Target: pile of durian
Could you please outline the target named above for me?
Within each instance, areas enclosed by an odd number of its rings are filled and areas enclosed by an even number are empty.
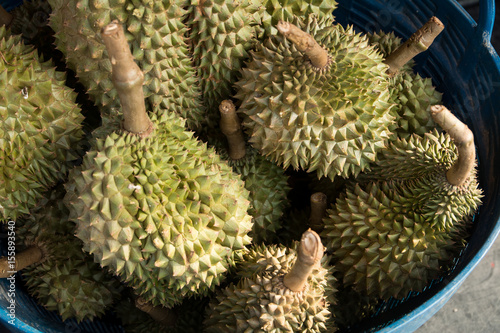
[[[59,314],[63,320],[90,321],[105,315],[115,316],[126,332],[325,332],[348,330],[373,314],[379,303],[421,292],[434,279],[445,276],[467,242],[482,195],[476,176],[476,159],[473,133],[444,105],[431,80],[414,72],[414,56],[427,50],[445,26],[434,16],[403,43],[392,31],[361,33],[335,22],[336,1],[251,0],[229,1],[77,0],[31,0],[10,13],[0,9],[0,222],[16,235],[15,264],[7,257],[0,258],[0,272],[3,279],[18,270],[20,285],[44,307]]]

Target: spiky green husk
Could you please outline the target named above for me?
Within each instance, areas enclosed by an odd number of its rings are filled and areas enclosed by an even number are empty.
[[[242,278],[251,278],[257,275],[268,274],[277,274],[280,272],[288,272],[292,267],[297,257],[297,248],[300,241],[294,240],[289,247],[280,244],[264,245],[252,245],[237,263],[236,271],[236,275]],[[333,274],[335,268],[329,264],[330,256],[324,256],[321,262],[323,274],[311,274],[310,279],[312,284],[324,284],[324,292],[330,304],[336,304],[336,280]],[[326,278],[326,283],[323,282]]]
[[[254,32],[253,26],[254,24],[251,13],[255,11],[248,0],[236,1],[215,0],[211,1],[192,0],[189,7],[190,17],[188,23],[190,30],[189,34],[192,45],[194,62],[200,79],[202,92],[207,111],[208,130],[216,128],[220,118],[219,107],[221,102],[234,94],[233,87],[234,82],[239,78],[239,72],[248,56],[248,51],[253,44]]]
[[[93,258],[82,252],[80,242],[75,243],[74,236],[63,238],[59,236],[57,240],[61,245],[52,249],[65,255],[56,259],[52,258],[38,265],[27,268],[23,271],[23,278],[26,282],[29,292],[48,310],[57,311],[63,320],[74,318],[79,321],[101,317],[107,310],[120,296],[120,289],[119,282],[113,277],[105,272],[97,263],[93,262]]]
[[[264,158],[253,147],[246,147],[246,155],[242,158],[238,160],[231,159],[228,153],[227,147],[221,143],[216,143],[215,145],[217,152],[223,160],[227,161],[236,173],[240,174],[242,179],[245,183],[245,187],[249,192],[250,207],[247,213],[253,217],[253,228],[250,234],[254,243],[271,242],[275,239],[281,228],[280,220],[289,205],[287,198],[290,188],[288,184],[288,177],[282,168]]]
[[[202,322],[203,324],[204,310],[208,302],[206,299],[187,299],[181,304],[171,309],[177,316],[174,326],[169,326],[161,325],[150,316],[136,307],[132,301],[124,301],[116,306],[115,311],[121,321],[126,333],[198,333],[203,331]]]
[[[203,121],[205,113],[202,107],[200,91],[185,39],[187,28],[183,22],[186,12],[183,8],[188,1],[167,1],[95,0],[86,1],[82,0],[48,0],[53,9],[49,25],[56,31],[56,46],[65,54],[69,68],[74,70],[91,97],[100,108],[103,118],[114,118],[119,112],[119,99],[111,80],[111,64],[99,34],[101,29],[115,19],[125,26],[125,33],[135,60],[144,74],[144,94],[150,111],[161,112],[169,111],[174,112],[186,118],[188,128],[197,129]]]
[[[456,146],[448,134],[435,130],[422,136],[414,134],[406,140],[402,139],[390,142],[387,148],[383,150],[376,162],[372,167],[372,171],[362,178],[374,180],[394,180],[406,182],[412,184],[406,188],[405,196],[417,214],[421,214],[431,226],[444,230],[449,229],[465,217],[474,213],[480,205],[483,194],[478,185],[475,169],[465,183],[459,186],[452,186],[446,179],[446,170],[450,169],[458,157]]]
[[[170,307],[185,297],[195,294],[205,294],[214,288],[222,280],[235,252],[243,251],[250,240],[247,234],[252,228],[251,218],[246,212],[249,206],[248,193],[242,181],[216,153],[192,137],[193,133],[184,131],[184,120],[173,114],[165,113],[159,118],[151,117],[155,128],[149,137],[142,139],[132,134],[121,131],[114,132],[104,139],[96,139],[95,148],[84,157],[82,166],[72,172],[67,186],[68,195],[65,199],[71,210],[71,218],[78,223],[77,235],[85,244],[84,250],[93,254],[98,262],[108,267],[135,289],[136,293],[155,305]]]
[[[332,251],[336,269],[342,273],[344,284],[370,297],[386,299],[390,297],[403,298],[411,291],[421,291],[433,279],[443,272],[443,266],[451,260],[454,253],[453,249],[460,245],[455,243],[450,230],[441,231],[431,225],[429,218],[414,208],[412,192],[416,184],[393,181],[371,182],[362,187],[358,184],[348,188],[328,213],[328,217],[324,219],[325,228],[321,235],[326,240],[328,250]]]
[[[22,272],[22,277],[28,288],[29,293],[35,297],[39,303],[47,309],[58,313],[64,320],[75,317],[78,322],[87,319],[91,320],[104,314],[108,307],[120,297],[120,286],[118,281],[94,262],[92,257],[81,250],[83,244],[73,236],[75,225],[68,220],[69,212],[62,202],[65,193],[63,189],[59,187],[50,193],[50,197],[42,200],[36,209],[31,210],[30,215],[18,220],[19,228],[16,232],[19,239],[23,242],[24,246],[36,245],[43,249],[44,255],[41,262],[27,267]]]
[[[64,85],[64,74],[54,70],[51,62],[41,62],[34,48],[23,45],[19,36],[12,36],[4,27],[0,27],[0,48],[2,52],[0,59],[0,115],[1,121],[0,130],[0,220],[15,219],[29,212],[52,186],[65,178],[69,167],[78,158],[79,142],[83,136],[82,125],[83,117],[78,106],[75,102],[76,94],[69,88]]]
[[[368,38],[370,43],[376,46],[378,50],[382,53],[385,58],[390,54],[396,50],[402,43],[402,39],[396,36],[394,32],[389,32],[387,33],[381,30],[377,32],[369,32],[366,34]],[[413,69],[415,62],[412,58],[410,61],[401,67],[400,72],[411,73]]]
[[[259,24],[257,27],[257,34],[261,39],[278,34],[276,26],[279,21],[292,21],[297,17],[306,17],[313,13],[319,20],[326,18],[330,20],[334,20],[333,12],[337,6],[337,2],[333,0],[329,0],[325,1],[321,0],[304,0],[300,1],[290,0],[253,0],[253,3],[260,8],[254,15],[256,20]]]
[[[430,114],[430,107],[441,103],[442,94],[435,89],[430,78],[422,78],[420,75],[413,72],[414,61],[412,60],[404,65],[395,76],[390,78],[391,101],[397,106],[391,110],[391,114],[395,117],[396,121],[389,129],[393,134],[391,141],[400,138],[407,138],[414,133],[422,135],[437,127]],[[377,33],[368,34],[370,42],[378,47],[385,57],[386,57],[401,45],[401,39],[397,37],[392,33],[377,32]]]
[[[345,177],[358,174],[374,161],[377,153],[384,145],[384,141],[389,135],[388,127],[392,121],[390,113],[392,105],[389,101],[387,66],[382,63],[382,57],[375,48],[370,46],[366,37],[354,33],[352,27],[345,29],[341,25],[318,24],[313,16],[301,28],[310,34],[327,50],[332,60],[329,69],[322,71],[316,70],[305,56],[288,41],[280,36],[272,38],[252,53],[252,60],[242,72],[243,78],[235,84],[239,89],[236,97],[243,101],[238,111],[246,115],[243,124],[250,137],[250,141],[261,153],[284,167],[315,171],[320,178],[325,175],[332,179],[337,175]]]
[[[319,266],[312,273],[304,290],[300,292],[294,292],[283,285],[283,276],[290,271],[297,256],[295,249],[272,245],[272,246],[257,246],[252,248],[239,265],[238,274],[242,278],[238,284],[232,284],[225,288],[209,305],[205,322],[206,332],[275,332],[326,332],[326,323],[330,317],[328,306],[331,293],[334,287],[330,286],[332,275],[327,268]]]

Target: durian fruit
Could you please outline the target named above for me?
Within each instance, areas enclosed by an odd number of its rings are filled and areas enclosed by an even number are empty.
[[[55,70],[51,62],[41,62],[35,50],[23,44],[20,36],[12,35],[5,27],[0,27],[0,47],[1,51],[0,66],[0,221],[10,219],[15,220],[22,215],[29,213],[29,209],[34,207],[44,194],[59,181],[64,180],[68,170],[79,155],[80,141],[83,136],[82,125],[83,117],[75,100],[76,94],[69,88],[64,85],[64,74]]]
[[[220,120],[219,105],[224,99],[234,94],[233,85],[239,76],[239,72],[248,56],[248,50],[253,46],[254,32],[254,23],[252,15],[255,10],[249,0],[233,1],[215,0],[211,1],[191,0],[188,8],[189,14],[188,22],[190,42],[192,46],[193,58],[200,81],[203,99],[207,108],[208,128],[205,130],[212,130],[216,128]]]
[[[391,111],[396,120],[394,124],[389,128],[393,135],[393,140],[400,138],[407,138],[414,133],[422,135],[430,131],[437,126],[430,115],[430,107],[441,103],[442,94],[435,89],[430,78],[423,78],[418,74],[413,71],[414,60],[412,59],[396,70],[390,78],[390,89],[393,103],[397,106]],[[376,33],[368,34],[371,43],[376,45],[388,60],[393,55],[401,54],[400,50],[404,49],[409,50],[408,42],[401,48],[401,39],[397,37],[392,33],[387,34],[382,32]],[[427,23],[408,39],[409,42],[417,43],[422,46],[418,51],[423,51],[425,47],[427,49],[437,36],[444,28],[442,24],[437,18],[433,17]]]
[[[328,212],[328,217],[324,219],[325,228],[322,234],[327,243],[327,249],[332,252],[336,269],[342,274],[344,284],[369,297],[387,299],[392,296],[399,299],[404,297],[411,291],[421,291],[433,279],[443,272],[463,242],[455,238],[463,229],[468,217],[474,213],[481,201],[482,191],[477,188],[476,173],[474,169],[475,151],[472,132],[443,106],[432,106],[431,110],[434,121],[442,127],[455,142],[457,156],[452,165],[435,161],[443,155],[453,156],[435,136],[428,135],[421,145],[411,141],[401,150],[390,150],[379,159],[380,163],[374,172],[374,180],[349,186],[333,207]],[[381,175],[395,171],[387,178]]]
[[[166,309],[162,307],[154,307],[139,298],[132,300],[126,300],[121,302],[116,306],[115,311],[122,324],[126,333],[198,333],[204,331],[202,326],[203,320],[204,310],[208,302],[208,298],[197,299],[190,298],[183,301],[183,303],[171,309]]]
[[[48,0],[53,10],[50,20],[50,25],[56,33],[56,47],[65,54],[68,67],[75,71],[82,84],[88,89],[88,93],[96,104],[101,107],[101,113],[104,123],[117,117],[120,109],[118,97],[111,80],[111,70],[112,66],[100,39],[99,31],[114,19],[127,26],[126,36],[138,65],[144,73],[144,92],[149,111],[164,112],[168,110],[176,113],[187,119],[187,126],[192,129],[198,129],[204,121],[205,114],[201,99],[201,93],[186,41],[187,28],[183,21],[187,13],[185,9],[186,1],[153,1],[143,0],[139,1],[77,0]]]
[[[433,118],[447,133],[440,133],[436,130],[423,136],[413,135],[407,140],[402,139],[389,143],[387,148],[382,151],[378,159],[368,174],[363,175],[362,179],[395,181],[407,184],[405,196],[412,199],[412,209],[426,218],[432,226],[441,230],[446,230],[460,222],[465,217],[474,213],[481,203],[482,191],[478,186],[475,164],[475,154],[472,132],[443,106],[437,105],[431,107],[431,114]],[[462,131],[468,136],[463,139],[463,135],[457,131]],[[457,126],[454,130],[450,124]]]
[[[248,213],[252,216],[253,226],[251,234],[253,243],[272,242],[280,232],[281,226],[280,219],[288,207],[287,195],[290,189],[287,176],[282,168],[264,158],[254,148],[247,146],[234,105],[231,100],[224,100],[220,105],[220,112],[221,116],[220,129],[224,134],[227,140],[214,143],[216,151],[232,168],[236,173],[241,175],[241,179],[245,182],[245,187],[249,192],[250,207]]]
[[[236,284],[232,284],[221,291],[209,305],[205,322],[205,332],[322,332],[326,330],[326,323],[330,316],[327,293],[329,271],[320,265],[324,250],[318,235],[312,231],[306,231],[296,251],[291,249],[287,250],[279,246],[260,247],[253,252],[249,253],[248,260],[241,263],[240,273],[243,278]]]
[[[282,22],[276,26],[283,36],[277,36],[260,45],[252,54],[252,59],[242,71],[242,79],[236,83],[239,90],[236,97],[242,101],[239,111],[244,114],[243,124],[250,137],[250,141],[262,154],[286,168],[301,169],[316,173],[318,177],[327,176],[332,180],[337,174],[346,177],[359,174],[375,160],[377,152],[384,146],[384,140],[389,137],[388,128],[393,119],[390,113],[392,105],[389,100],[387,66],[383,62],[383,57],[369,42],[366,36],[355,33],[352,27],[344,28],[338,24],[319,22],[313,16],[309,16],[301,30],[293,24]]]
[[[102,316],[113,303],[120,298],[121,287],[119,282],[94,262],[92,257],[82,251],[82,243],[72,235],[76,226],[68,220],[69,213],[62,201],[65,193],[59,186],[33,210],[30,215],[17,220],[16,237],[18,244],[22,242],[23,251],[16,253],[15,263],[11,263],[2,258],[1,270],[3,277],[7,277],[14,271],[22,271],[22,279],[27,287],[30,294],[46,309],[57,312],[65,320],[74,317],[77,321],[90,320]]]
[[[134,62],[119,22],[112,22],[101,33],[113,62],[113,78],[121,100],[124,117],[123,130],[115,130],[106,137],[96,139],[94,146],[84,157],[82,165],[71,172],[65,200],[71,211],[71,217],[77,224],[76,236],[84,242],[84,250],[94,255],[95,260],[115,273],[133,289],[137,295],[156,306],[170,307],[180,302],[182,298],[197,294],[205,295],[221,282],[236,253],[243,250],[250,242],[249,232],[252,228],[251,217],[247,213],[249,204],[247,191],[239,176],[210,149],[193,137],[193,133],[184,130],[184,120],[172,113],[166,112],[148,117],[141,88],[141,71]]]
[[[280,21],[293,21],[297,17],[307,17],[312,14],[316,16],[320,21],[324,18],[330,20],[334,20],[333,12],[337,7],[337,2],[333,0],[320,1],[316,0],[301,0],[297,1],[293,0],[253,0],[254,5],[260,8],[254,15],[256,22],[260,24],[256,26],[258,38],[263,39],[279,33],[276,26]]]

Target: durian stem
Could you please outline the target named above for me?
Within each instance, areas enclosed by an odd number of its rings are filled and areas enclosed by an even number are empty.
[[[226,137],[228,142],[229,148],[229,155],[231,159],[236,160],[240,159],[244,157],[246,153],[246,144],[240,125],[240,121],[236,113],[236,109],[232,101],[228,100],[225,100],[220,103],[219,110],[221,115],[220,126],[222,132]]]
[[[309,220],[309,224],[312,229],[317,232],[321,232],[324,227],[323,220],[327,207],[327,195],[321,192],[317,192],[312,194],[310,198],[311,208],[311,212]]]
[[[320,238],[318,234],[310,229],[303,233],[300,244],[298,248],[296,261],[290,271],[290,272],[285,275],[283,283],[289,289],[295,292],[299,292],[303,290],[307,282],[307,280],[314,268],[319,265],[324,253],[324,249]]]
[[[124,117],[124,129],[132,133],[145,137],[151,133],[152,129],[152,124],[146,112],[143,89],[144,75],[138,66],[135,62],[124,34],[123,28],[117,21],[113,21],[102,29],[102,37],[107,49],[112,66],[112,79],[114,86],[118,93],[120,100]]]
[[[0,26],[4,26],[8,27],[12,21],[13,19],[13,15],[9,13],[0,5]]]
[[[458,153],[458,158],[446,174],[446,178],[451,185],[458,186],[462,185],[470,176],[475,164],[475,150],[474,137],[471,130],[445,107],[441,105],[431,106],[431,113],[432,117],[437,124],[450,135],[457,147]]]
[[[313,66],[320,69],[324,68],[328,65],[329,61],[328,52],[317,43],[313,37],[308,33],[303,31],[298,27],[288,22],[280,21],[276,26],[279,32],[293,43],[299,51],[304,52],[311,62]]]
[[[27,267],[40,261],[43,257],[43,251],[37,246],[31,246],[19,253],[16,253],[16,255],[11,257],[4,257],[0,258],[0,278],[6,278]],[[9,259],[15,259],[10,261]]]
[[[433,16],[404,43],[395,50],[386,58],[385,62],[389,67],[388,73],[392,75],[396,74],[401,67],[420,53],[427,50],[433,42],[436,37],[443,31],[444,27],[443,23],[438,18]]]
[[[138,309],[150,315],[155,321],[164,326],[174,326],[176,322],[177,318],[176,314],[170,309],[165,308],[160,306],[154,306],[150,303],[145,300],[141,297],[139,297],[135,300],[135,304]]]

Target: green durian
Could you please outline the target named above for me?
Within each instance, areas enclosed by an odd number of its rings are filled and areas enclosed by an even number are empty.
[[[192,45],[193,58],[201,86],[203,98],[207,109],[208,127],[205,131],[216,129],[220,118],[219,105],[223,100],[234,94],[233,87],[234,82],[239,78],[239,72],[243,66],[243,62],[248,59],[248,51],[253,45],[254,34],[252,13],[254,10],[249,0],[237,1],[211,0],[212,1],[191,0],[188,8],[189,14],[188,24],[190,41]]]
[[[414,133],[422,135],[432,130],[437,126],[430,115],[430,107],[433,105],[441,104],[442,94],[435,89],[430,78],[423,78],[418,74],[413,72],[414,60],[412,59],[407,63],[393,76],[389,78],[392,102],[396,105],[391,111],[396,120],[394,124],[389,128],[393,135],[393,140],[400,138],[407,138]],[[401,39],[397,37],[392,33],[387,34],[382,32],[368,34],[371,43],[376,45],[386,58],[393,52],[401,45]]]
[[[77,321],[90,320],[102,316],[105,312],[120,296],[121,288],[119,282],[94,262],[92,257],[82,251],[82,243],[73,236],[75,225],[68,220],[69,212],[62,202],[65,193],[60,186],[54,190],[28,215],[16,221],[16,238],[24,250],[16,254],[16,268],[10,271],[22,271],[21,276],[30,294],[44,307],[48,310],[57,312],[65,320],[74,317]]]
[[[389,135],[388,127],[392,122],[388,77],[382,55],[370,44],[365,36],[355,33],[352,27],[344,28],[338,25],[319,23],[312,15],[300,31],[296,26],[282,22],[278,27],[288,37],[276,36],[258,46],[246,68],[242,72],[242,79],[236,83],[239,90],[236,97],[242,101],[239,110],[244,116],[243,125],[249,135],[251,144],[264,155],[285,168],[291,167],[317,173],[318,178],[326,175],[332,180],[337,174],[346,177],[359,174],[375,160],[377,152],[382,148]],[[315,46],[308,49],[314,54],[315,64],[291,41],[302,38]]]
[[[65,55],[69,67],[74,70],[96,105],[100,106],[103,122],[116,118],[120,111],[119,100],[111,80],[111,64],[105,48],[100,40],[99,31],[111,21],[116,20],[127,26],[126,36],[133,54],[144,74],[144,84],[143,88],[149,112],[174,112],[186,118],[188,127],[194,130],[199,128],[204,121],[205,113],[201,99],[201,93],[186,40],[187,27],[183,21],[187,16],[187,12],[184,8],[188,1],[137,1],[127,0],[123,1],[107,0],[48,0],[53,10],[50,20],[50,25],[56,33],[56,45]]]
[[[385,299],[390,297],[403,298],[411,291],[421,291],[433,279],[443,273],[455,254],[463,245],[463,241],[458,238],[468,226],[468,216],[472,215],[481,203],[482,192],[478,187],[474,165],[475,155],[472,132],[443,106],[432,106],[431,110],[434,121],[441,126],[456,143],[458,156],[451,165],[435,161],[440,159],[449,160],[452,155],[441,143],[450,141],[444,138],[439,139],[434,135],[428,135],[420,142],[415,134],[409,144],[404,140],[397,141],[404,147],[399,151],[396,143],[391,144],[385,154],[381,154],[380,163],[374,170],[370,181],[363,180],[359,183],[349,186],[328,213],[322,235],[326,241],[328,250],[332,252],[336,268],[342,273],[344,284],[368,296]]]
[[[246,213],[249,205],[248,194],[240,177],[211,149],[194,138],[192,132],[184,131],[184,120],[172,113],[166,112],[148,118],[141,89],[140,70],[135,64],[130,53],[118,53],[114,43],[119,43],[118,50],[128,51],[120,25],[115,22],[108,25],[103,32],[103,38],[108,44],[108,50],[117,61],[113,65],[113,77],[119,80],[122,76],[129,79],[118,86],[124,119],[124,129],[115,131],[104,138],[97,138],[93,148],[84,156],[82,165],[71,171],[66,202],[71,211],[71,217],[77,224],[76,236],[84,242],[84,250],[92,254],[101,265],[109,268],[135,290],[136,294],[155,305],[170,307],[191,295],[205,295],[223,280],[224,274],[232,264],[234,255],[251,242],[248,233],[252,228],[251,217]]]
[[[0,81],[2,86],[0,93],[0,221],[10,219],[15,220],[24,214],[28,214],[30,208],[35,207],[38,201],[44,197],[45,193],[58,182],[64,180],[68,170],[79,156],[80,150],[80,142],[83,136],[82,125],[83,118],[80,108],[75,102],[76,94],[69,88],[64,85],[64,74],[55,70],[51,62],[42,62],[33,48],[22,43],[20,36],[10,34],[9,30],[0,26],[0,47],[2,51],[0,59]]]
[[[247,145],[240,127],[240,123],[236,113],[234,104],[230,100],[225,100],[220,104],[221,122],[221,131],[226,135],[226,140],[215,141],[209,140],[223,160],[227,162],[237,174],[241,175],[241,179],[245,182],[245,187],[249,192],[250,207],[248,213],[252,216],[253,228],[250,234],[254,243],[269,242],[274,241],[281,228],[280,220],[289,205],[287,195],[290,189],[287,176],[282,168],[264,158],[253,148]]]
[[[306,231],[297,250],[284,248],[279,246],[259,247],[249,254],[242,263],[239,271],[242,277],[238,284],[231,284],[223,290],[210,302],[205,321],[205,332],[322,332],[326,330],[326,324],[330,316],[327,292],[330,272],[319,264],[323,256],[323,248],[319,236],[312,231]]]
[[[446,133],[440,133],[435,130],[423,136],[413,135],[407,140],[403,139],[390,142],[387,148],[382,151],[377,161],[372,167],[370,172],[362,176],[360,180],[370,180],[377,181],[381,180],[394,181],[403,184],[409,184],[404,186],[405,191],[404,195],[411,203],[411,208],[415,213],[420,214],[434,227],[443,230],[449,229],[465,217],[474,213],[481,204],[482,192],[478,185],[475,166],[471,168],[470,173],[460,185],[451,185],[445,173],[452,168],[459,160],[458,148],[452,136]]]
[[[277,35],[279,33],[275,26],[281,21],[292,21],[297,17],[307,17],[312,14],[321,20],[325,18],[332,20],[334,19],[333,12],[337,7],[337,2],[334,0],[301,0],[297,1],[293,0],[253,0],[254,4],[260,9],[254,13],[255,21],[260,24],[256,25],[257,35],[261,39],[268,38],[273,35]]]

